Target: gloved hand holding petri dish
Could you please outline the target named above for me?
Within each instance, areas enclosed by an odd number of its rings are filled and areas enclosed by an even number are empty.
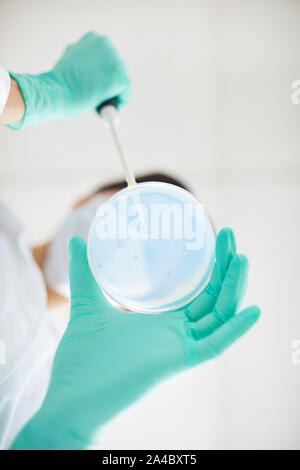
[[[87,248],[90,267],[97,282],[110,301],[128,310],[149,313],[156,313],[179,308],[188,303],[203,290],[209,280],[215,257],[215,232],[213,224],[205,207],[188,191],[168,183],[149,182],[133,185],[116,193],[104,204],[100,206],[90,229]]]

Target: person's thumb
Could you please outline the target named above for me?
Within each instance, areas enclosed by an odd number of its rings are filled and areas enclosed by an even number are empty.
[[[103,301],[107,302],[90,269],[87,257],[87,247],[85,242],[80,236],[75,236],[70,241],[69,246],[70,260],[69,269],[70,281],[71,303],[71,318],[79,314],[86,313],[88,306],[88,308],[96,311]]]

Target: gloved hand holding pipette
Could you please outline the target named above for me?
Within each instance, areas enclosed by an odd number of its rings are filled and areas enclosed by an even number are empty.
[[[112,98],[116,98],[117,106],[121,106],[128,101],[130,93],[130,80],[124,63],[108,37],[99,35],[93,32],[89,32],[76,43],[68,46],[61,58],[49,72],[35,75],[10,72],[11,76],[15,79],[20,87],[25,103],[25,113],[21,122],[13,123],[3,122],[15,129],[19,129],[25,126],[39,124],[51,120],[74,118],[96,108],[99,104]]]
[[[210,282],[204,291],[192,302],[182,309],[157,315],[146,315],[120,311],[111,305],[100,290],[90,270],[87,258],[86,245],[82,239],[74,237],[70,242],[70,255],[71,315],[69,324],[56,353],[50,386],[41,409],[25,427],[14,442],[12,449],[71,449],[90,448],[97,444],[101,426],[158,382],[176,373],[217,356],[247,331],[259,318],[259,308],[254,306],[238,312],[247,286],[248,264],[245,256],[236,254],[235,240],[231,229],[224,229],[218,234],[216,248],[216,262]]]

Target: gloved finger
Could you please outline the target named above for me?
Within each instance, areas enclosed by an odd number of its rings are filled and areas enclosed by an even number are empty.
[[[118,95],[117,100],[117,107],[120,108],[129,102],[131,95],[131,87],[129,86],[125,91]]]
[[[256,306],[251,306],[229,320],[211,334],[204,339],[196,341],[196,352],[195,363],[204,361],[215,357],[222,353],[226,349],[249,330],[253,326],[260,316],[260,309]]]
[[[102,38],[106,38],[106,36],[105,35],[101,35],[94,31],[90,31],[81,36],[79,42],[83,42],[89,40],[97,40]]]
[[[112,93],[111,97],[104,101],[108,101],[112,99],[115,99],[117,108],[119,109],[126,104],[130,100],[131,94],[131,83],[128,75],[126,75],[123,79],[121,84],[117,83],[115,87],[111,89],[111,93]],[[98,112],[97,110],[98,106],[94,109]],[[101,104],[103,103],[97,103],[99,104],[97,105]]]
[[[233,256],[236,254],[236,243],[234,234],[231,228],[223,228],[219,233],[217,237],[216,250],[216,263],[215,270],[212,274],[211,284],[213,284],[215,291],[219,292],[220,290],[227,271]]]
[[[248,259],[243,255],[235,255],[232,259],[223,282],[222,287],[213,311],[194,323],[193,324],[193,329],[197,338],[198,339],[206,337],[228,320],[237,312],[246,291],[248,278]]]
[[[71,239],[69,244],[70,260],[69,270],[70,278],[71,304],[71,316],[75,316],[85,308],[85,304],[95,302],[95,305],[99,306],[99,302],[109,303],[106,299],[94,278],[89,266],[87,255],[87,249],[85,241],[80,236],[76,236]]]
[[[93,40],[97,40],[100,38],[104,39],[104,36],[101,36],[97,33],[93,31],[91,31],[81,36],[81,38],[77,41],[72,43],[67,46],[66,47],[64,51],[64,56],[66,56],[76,45],[84,43],[89,41],[89,42]]]
[[[218,296],[229,265],[233,256],[236,254],[236,247],[235,238],[233,232],[230,228],[224,228],[219,233],[216,240],[216,261],[209,284],[207,286],[204,290],[186,309],[187,316],[192,320],[198,320],[206,315],[213,310],[216,301]]]
[[[215,306],[214,313],[223,321],[225,321],[237,312],[241,304],[247,289],[248,281],[249,262],[245,255],[240,254],[233,257],[226,275],[219,295]]]
[[[117,107],[119,108],[126,104],[130,100],[131,96],[131,82],[128,74],[126,70],[126,66],[124,65],[125,72],[125,76],[123,77],[122,84],[122,89],[118,92],[116,96],[117,98]],[[122,73],[124,74],[124,70]]]

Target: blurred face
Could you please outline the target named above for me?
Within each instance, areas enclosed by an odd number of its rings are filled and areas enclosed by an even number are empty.
[[[52,278],[52,288],[49,284],[49,272],[46,276],[47,287],[48,295],[48,305],[51,309],[63,306],[69,306],[68,296],[63,294],[62,292],[57,292],[55,288],[55,284],[53,287],[53,275]],[[99,196],[107,199],[114,195],[118,191],[114,190],[107,190],[103,191],[94,192],[82,198],[74,204],[73,209],[73,214],[76,210],[89,203],[94,197]],[[59,265],[58,258],[61,263],[63,256],[57,256],[55,260],[52,256],[52,261],[57,261],[55,264]],[[125,308],[117,306],[124,311],[130,311]],[[67,267],[64,271],[68,272],[68,261],[66,262]],[[52,262],[51,266],[53,269],[53,262]],[[58,248],[61,248],[59,243]],[[63,253],[57,253],[61,255]],[[53,244],[53,241],[50,243]]]
[[[90,226],[96,214],[97,208],[104,203],[115,191],[108,191],[94,192],[81,199],[77,202],[69,213],[64,219],[55,234],[52,241],[48,245],[44,251],[44,259],[42,265],[43,274],[49,289],[63,297],[70,298],[69,277],[69,241],[74,236],[80,236],[87,242]]]
[[[63,314],[66,308],[68,312],[69,304],[69,300],[54,289],[50,287],[48,280],[45,275],[44,269],[45,267],[45,262],[48,256],[49,250],[54,240],[48,242],[33,248],[33,255],[36,262],[42,271],[45,278],[48,296],[48,306],[51,310],[56,311],[56,309],[61,316],[62,311],[61,308],[63,308]],[[81,207],[85,204],[92,200],[96,196],[101,196],[106,199],[114,195],[118,191],[114,190],[103,190],[105,191],[93,192],[77,201],[73,206],[73,210],[77,209]]]

